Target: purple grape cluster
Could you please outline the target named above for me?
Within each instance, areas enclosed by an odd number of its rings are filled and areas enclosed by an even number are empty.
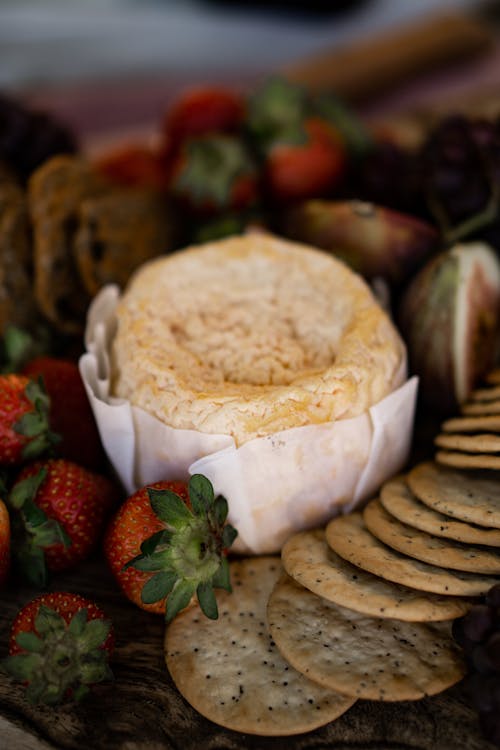
[[[358,186],[359,197],[431,220],[439,226],[446,241],[451,243],[468,239],[484,239],[500,250],[500,120],[475,119],[456,115],[441,119],[430,132],[421,147],[412,153],[393,143],[380,143],[361,166]]]
[[[454,638],[464,650],[469,669],[465,684],[467,693],[472,704],[479,714],[481,725],[486,738],[500,748],[500,583],[489,590],[483,602],[474,606],[465,616],[454,621],[452,630]]]
[[[47,113],[32,110],[22,104],[17,99],[0,93],[0,161],[12,170],[22,182],[26,181],[34,170],[47,159],[57,154],[68,153],[74,153],[77,149],[76,141],[71,131]]]

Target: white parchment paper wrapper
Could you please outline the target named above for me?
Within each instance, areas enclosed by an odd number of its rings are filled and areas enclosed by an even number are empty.
[[[191,474],[202,473],[210,479],[217,493],[223,494],[229,502],[229,520],[239,531],[234,550],[258,554],[278,552],[292,532],[322,524],[336,514],[350,510],[377,490],[381,483],[401,469],[407,459],[411,441],[417,389],[417,378],[406,381],[406,363],[395,379],[393,392],[360,416],[333,422],[290,429],[249,441],[238,448],[230,435],[216,435],[169,427],[127,401],[110,396],[110,347],[116,328],[115,310],[119,295],[118,287],[108,285],[95,298],[89,310],[85,340],[87,351],[80,360],[80,369],[106,452],[128,493],[157,480],[172,478],[187,479]]]

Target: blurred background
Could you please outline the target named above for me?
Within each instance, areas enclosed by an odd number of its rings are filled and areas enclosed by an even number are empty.
[[[479,3],[473,0],[371,0],[343,1],[225,0],[0,0],[0,89],[17,92],[56,111],[80,132],[103,131],[139,126],[157,117],[168,99],[190,83],[213,81],[251,85],[261,77],[324,52],[331,54],[401,28],[416,27],[433,14],[449,12],[492,18],[498,3]],[[385,83],[374,96],[366,96],[362,69],[348,91],[341,93],[367,104],[375,98],[391,109],[393,103],[386,98],[391,82],[391,71],[385,73]],[[500,59],[490,60],[486,66],[483,62],[466,70],[458,89],[478,79],[493,87],[500,76]],[[393,90],[399,87],[397,108],[419,100],[420,93],[405,86],[415,71],[398,70],[393,61]],[[350,59],[332,57],[325,85],[340,86],[353,65]],[[450,72],[429,58],[437,76]],[[365,57],[364,67],[377,63],[378,52],[371,61]],[[474,53],[468,56],[479,58],[477,39]],[[419,56],[429,56],[429,52],[420,50]],[[434,39],[433,55],[439,45]],[[417,61],[423,71],[425,60]],[[426,86],[426,97],[433,88]]]
[[[4,87],[22,87],[94,78],[163,73],[200,74],[218,73],[224,68],[243,72],[259,72],[275,68],[324,48],[345,44],[403,22],[411,22],[435,10],[475,8],[479,3],[469,0],[375,0],[308,2],[213,0],[31,0],[0,0],[0,84]]]

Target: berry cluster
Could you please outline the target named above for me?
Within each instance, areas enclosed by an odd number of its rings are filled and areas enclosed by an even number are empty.
[[[496,584],[487,594],[483,603],[475,605],[468,614],[453,623],[453,634],[455,639],[464,650],[469,667],[469,674],[466,680],[466,688],[472,704],[478,712],[483,731],[489,741],[500,747],[500,584]]]
[[[460,115],[454,115],[443,119],[432,129],[419,149],[411,153],[395,143],[381,142],[365,160],[360,169],[358,191],[363,198],[432,220],[440,226],[444,236],[450,243],[467,238],[482,238],[500,249],[500,218],[498,212],[500,185],[500,120],[473,119]]]
[[[4,94],[0,94],[0,161],[6,164],[18,177],[24,183],[33,171],[51,156],[63,153],[75,153],[77,149],[76,141],[71,131],[47,113],[32,110],[17,100]]]

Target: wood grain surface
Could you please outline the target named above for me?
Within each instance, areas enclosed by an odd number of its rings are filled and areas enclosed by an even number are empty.
[[[439,696],[415,702],[388,704],[360,701],[338,720],[314,732],[287,738],[266,738],[236,733],[219,727],[203,718],[184,701],[175,688],[164,665],[163,648],[164,625],[162,618],[142,611],[129,603],[120,593],[102,560],[95,558],[75,572],[60,575],[51,585],[51,589],[73,591],[95,599],[114,623],[117,640],[112,666],[115,676],[115,683],[101,684],[80,706],[66,705],[58,709],[30,707],[24,700],[21,687],[0,673],[0,750],[151,750],[239,750],[243,748],[286,750],[490,750],[492,746],[482,738],[474,712],[469,708],[461,685]],[[17,610],[37,593],[13,580],[0,598],[0,658],[6,654],[9,628]]]

